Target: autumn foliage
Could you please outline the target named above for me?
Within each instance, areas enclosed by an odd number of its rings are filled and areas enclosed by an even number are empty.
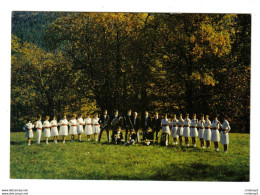
[[[62,13],[54,20],[48,24],[44,31],[44,37],[45,49],[26,41],[21,41],[13,34],[12,39],[12,81],[11,110],[12,128],[16,130],[26,117],[34,117],[39,114],[46,115],[60,115],[64,113],[91,113],[107,108],[111,114],[114,109],[118,109],[121,113],[130,108],[141,113],[146,110],[153,112],[176,114],[185,113],[224,114],[228,115],[233,131],[240,132],[249,132],[250,116],[250,61],[251,15],[219,14],[179,14],[125,13]]]

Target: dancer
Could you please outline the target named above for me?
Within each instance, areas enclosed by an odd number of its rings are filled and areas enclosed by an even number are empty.
[[[54,138],[54,143],[56,144],[57,143],[57,139],[59,135],[58,130],[56,116],[54,116],[52,121],[50,122],[51,128],[51,136],[55,137]]]
[[[179,136],[178,135],[178,121],[176,117],[176,113],[175,115],[174,113],[172,122],[171,126],[172,124],[171,133],[171,137],[173,137],[173,145],[177,145],[177,140]]]
[[[48,140],[51,135],[50,130],[50,122],[49,121],[50,117],[48,116],[47,115],[43,124],[44,132],[44,136],[46,139],[46,143],[48,146],[48,143],[49,145]]]
[[[65,145],[65,141],[67,134],[68,136],[68,121],[66,117],[66,115],[64,115],[62,119],[61,119],[59,123],[60,129],[59,134],[63,136],[63,142]]]
[[[188,146],[189,146],[189,142],[190,132],[190,126],[191,120],[189,118],[189,114],[186,114],[186,118],[184,120],[184,130],[183,134],[185,138],[185,145]]]
[[[87,141],[90,141],[90,136],[93,134],[92,129],[92,120],[89,114],[88,114],[86,119],[84,120],[85,128],[85,133],[87,136]]]

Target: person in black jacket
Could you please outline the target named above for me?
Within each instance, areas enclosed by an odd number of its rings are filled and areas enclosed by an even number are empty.
[[[144,116],[142,117],[141,121],[141,125],[143,133],[143,140],[147,139],[148,129],[151,128],[151,119],[148,112],[146,111]]]
[[[153,135],[155,132],[156,136],[156,141],[158,144],[159,131],[160,133],[161,125],[161,119],[159,117],[158,111],[157,113],[156,111],[154,119],[152,121]]]
[[[108,114],[107,115],[107,110],[104,110],[103,115],[100,117],[99,122],[100,126],[101,124],[101,128],[99,136],[98,142],[100,142],[103,131],[105,130],[107,134],[107,138],[108,142],[110,142],[109,127],[109,122],[110,118]]]
[[[132,121],[133,127],[137,137],[137,142],[139,138],[139,132],[138,132],[140,128],[140,118],[138,118],[138,116],[137,112],[134,112],[134,116],[132,117]]]
[[[125,126],[125,142],[127,142],[127,140],[128,132],[129,132],[134,128],[132,123],[132,119],[131,110],[128,110],[127,114],[124,118]]]
[[[123,136],[121,130],[123,123],[123,118],[121,117],[119,117],[118,112],[118,110],[116,110],[114,115],[112,119],[111,117],[111,121],[112,135],[112,142],[115,143],[115,142],[118,143],[118,140],[122,140],[123,138]]]

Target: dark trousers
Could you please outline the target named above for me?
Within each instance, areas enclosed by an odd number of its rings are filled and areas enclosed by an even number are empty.
[[[160,132],[160,128],[155,128],[153,132],[154,134],[155,132],[155,137],[157,142],[158,142],[159,132]]]
[[[100,142],[103,131],[105,130],[107,134],[107,138],[108,142],[110,141],[109,128],[105,127],[107,128],[101,128],[98,141]]]
[[[129,132],[130,132],[130,128],[126,127],[125,132],[125,142],[127,142],[128,131]]]

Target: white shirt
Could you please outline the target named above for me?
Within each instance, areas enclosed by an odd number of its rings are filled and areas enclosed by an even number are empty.
[[[26,125],[28,129],[28,130],[32,130],[33,127],[34,129],[34,125],[31,123],[27,123]]]
[[[184,125],[190,126],[191,122],[192,121],[188,118],[187,120],[185,117],[184,121]]]
[[[99,118],[93,118],[92,123],[93,125],[98,124],[99,124],[98,120],[99,122]]]
[[[68,120],[66,119],[61,119],[59,123],[60,127],[62,124],[67,125],[68,125]]]
[[[205,127],[208,128],[206,127],[211,127],[211,121],[209,119],[205,120],[204,128]]]
[[[177,119],[173,119],[172,122],[173,127],[174,126],[178,125],[178,120]]]
[[[91,118],[86,118],[85,121],[85,125],[90,124],[90,126],[92,122]]]
[[[200,120],[198,123],[198,127],[201,128],[205,127],[204,126],[205,120]]]
[[[69,123],[70,126],[75,125],[77,125],[77,120],[75,119],[71,119]]]
[[[50,122],[51,126],[57,126],[57,121],[55,120],[53,120]]]
[[[196,128],[197,124],[197,119],[192,119],[190,125],[190,126],[194,127],[195,126]]]
[[[77,123],[78,121],[78,125],[83,125],[84,122],[82,118],[78,118]]]
[[[183,119],[179,119],[178,124],[179,126],[183,126],[184,124],[184,123]]]
[[[169,124],[168,119],[165,119],[165,118],[161,120],[162,125],[169,125],[170,123]]]
[[[212,123],[211,127],[214,128],[218,128],[219,130],[219,121],[218,120],[214,120]]]
[[[221,126],[221,128],[227,130],[228,133],[231,129],[231,128],[228,121],[226,119]]]
[[[41,129],[42,127],[42,122],[38,120],[36,123],[36,126],[35,126],[38,130],[38,128]]]
[[[47,120],[45,120],[43,124],[43,127],[46,128],[50,128],[50,126],[51,126],[49,121]]]

